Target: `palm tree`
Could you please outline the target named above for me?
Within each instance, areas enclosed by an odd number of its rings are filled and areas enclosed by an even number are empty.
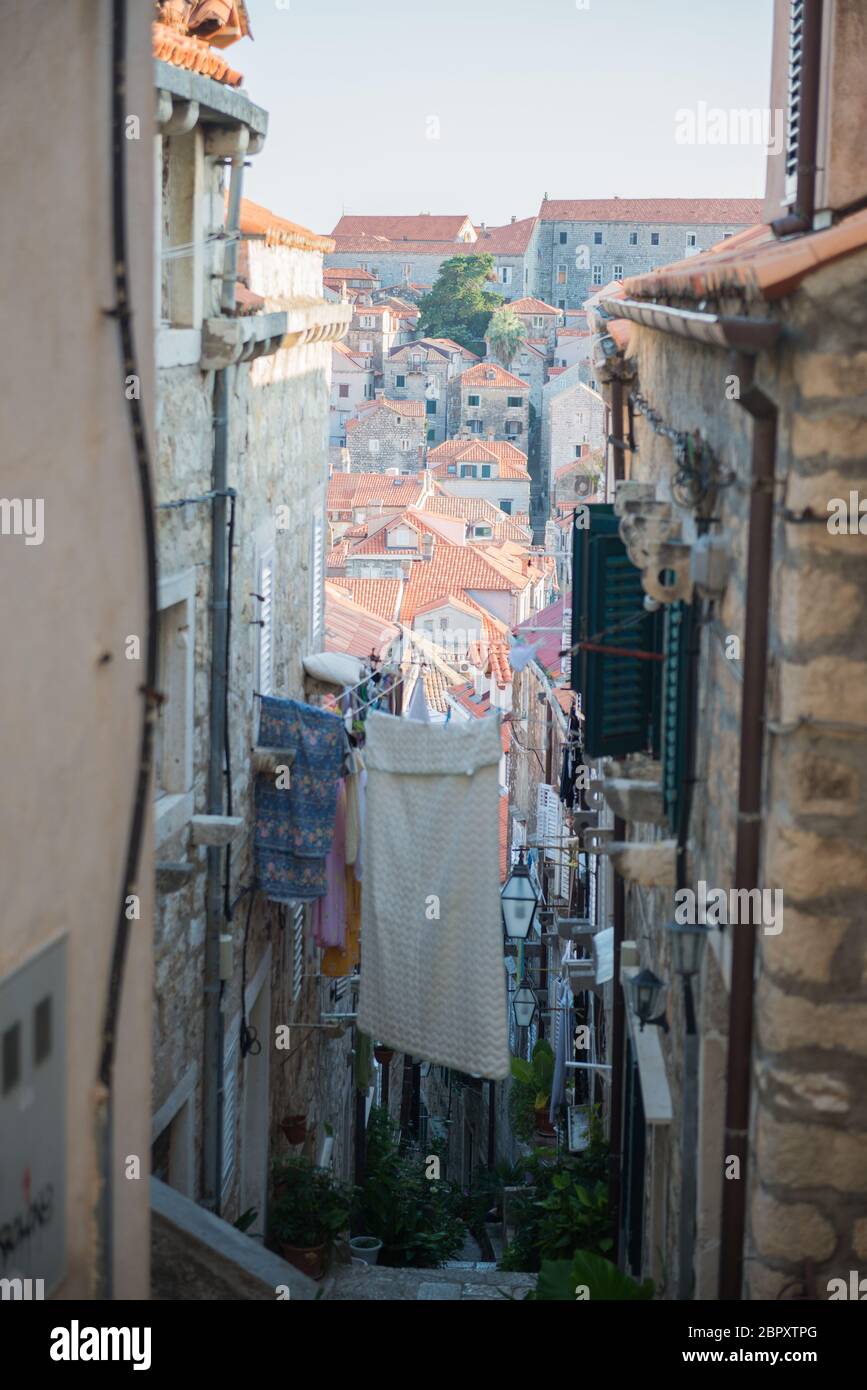
[[[507,305],[492,314],[486,336],[491,353],[496,356],[505,369],[509,369],[516,354],[526,338],[526,329],[522,321]]]

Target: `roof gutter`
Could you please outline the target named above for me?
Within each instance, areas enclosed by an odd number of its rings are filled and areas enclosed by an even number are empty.
[[[630,299],[604,298],[600,302],[603,308],[613,318],[622,318],[656,330],[670,333],[709,345],[752,354],[775,347],[781,332],[781,325],[771,320],[760,320],[681,309],[667,305]]]

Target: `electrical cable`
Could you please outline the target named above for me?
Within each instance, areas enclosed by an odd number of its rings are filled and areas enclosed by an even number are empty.
[[[142,519],[145,560],[146,629],[144,682],[138,689],[142,696],[138,762],[124,868],[101,1031],[98,1077],[101,1091],[97,1108],[97,1151],[102,1174],[97,1210],[97,1296],[110,1300],[113,1290],[112,1173],[113,1169],[112,1098],[119,1014],[130,930],[127,905],[135,890],[148,809],[156,703],[157,653],[157,555],[154,499],[142,404],[137,394],[124,391],[135,460]],[[116,305],[108,312],[117,321],[124,383],[131,376],[140,379],[132,320],[126,200],[126,151],[130,148],[125,136],[126,104],[126,0],[112,0],[111,71],[111,185],[112,253]]]

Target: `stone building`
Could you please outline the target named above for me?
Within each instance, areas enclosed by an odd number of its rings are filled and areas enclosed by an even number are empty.
[[[178,1193],[229,1221],[252,1212],[252,1234],[265,1231],[269,1160],[289,1148],[279,1126],[289,1112],[308,1118],[307,1152],[347,1176],[352,1170],[353,1106],[347,1040],[292,1028],[292,1051],[275,1048],[276,1027],[319,1020],[322,1012],[346,1011],[348,982],[321,980],[306,906],[277,906],[253,890],[252,795],[260,694],[316,698],[304,679],[302,657],[325,646],[322,616],[331,346],[347,332],[352,307],[323,299],[322,259],[331,242],[240,197],[244,162],[263,140],[267,114],[223,78],[178,65],[178,39],[172,36],[156,65],[163,246],[192,244],[195,254],[165,264],[157,356],[156,482],[160,571],[158,686],[162,694],[156,737],[155,833],[157,872],[152,1149],[153,1173]],[[236,299],[235,229],[242,238],[246,284]],[[215,627],[221,610],[228,614],[228,629]],[[164,1259],[160,1278],[172,1277]]]
[[[531,296],[525,296],[512,302],[510,307],[525,326],[528,341],[543,346],[546,356],[550,359],[553,355],[558,331],[563,321],[562,311],[539,299]]]
[[[422,402],[413,400],[392,401],[378,393],[374,400],[361,407],[355,417],[347,421],[346,445],[350,456],[350,466],[353,471],[382,472],[397,469],[402,472],[416,472],[422,467],[425,442],[425,428],[426,418]]]
[[[582,367],[579,363],[548,379],[542,394],[540,462],[542,482],[551,496],[555,477],[564,466],[601,449],[603,442],[604,404],[600,395],[585,385],[582,376]]]
[[[530,293],[561,309],[581,308],[593,289],[700,252],[761,219],[761,201],[753,199],[549,199],[546,194],[539,211],[539,227]]]
[[[469,434],[526,444],[529,425],[529,392],[527,383],[489,359],[467,369],[449,382],[449,415],[452,433],[465,432]]]
[[[485,498],[511,517],[530,512],[530,478],[526,456],[513,444],[491,438],[476,440],[469,434],[445,442],[429,452],[426,463],[429,473],[447,495]]]
[[[353,352],[340,341],[332,346],[331,393],[329,420],[329,445],[334,446],[346,446],[346,423],[357,414],[364,404],[374,398],[374,372],[369,358]]]
[[[116,289],[117,253],[112,234],[112,83],[112,31],[106,8],[14,2],[3,8],[7,71],[2,98],[4,125],[43,133],[37,158],[28,158],[20,141],[6,146],[0,226],[7,251],[0,270],[4,308],[15,328],[16,350],[6,355],[0,440],[3,462],[0,541],[3,599],[0,633],[6,669],[0,735],[4,788],[0,860],[4,897],[0,950],[0,1031],[2,1038],[0,1216],[4,1300],[16,1279],[42,1281],[45,1298],[146,1300],[149,1287],[147,1155],[152,981],[153,841],[147,816],[139,839],[133,834],[148,672],[150,515],[151,459],[133,440],[136,416],[151,439],[153,419],[153,152],[149,140],[117,138],[126,178],[123,284]],[[127,99],[146,131],[154,117],[149,7],[128,4],[124,71]],[[107,316],[122,289],[134,319],[135,364],[125,368],[119,318]],[[129,933],[119,991],[111,985],[123,933]],[[117,1038],[109,1077],[102,1069],[107,1032]],[[142,1159],[139,1181],[123,1176],[126,1155]],[[137,851],[134,878],[128,884],[125,866],[131,843]],[[24,1327],[4,1305],[6,1326]],[[63,123],[46,129],[47,109]],[[57,255],[60,218],[64,251]]]
[[[394,344],[398,333],[398,322],[387,305],[371,303],[369,295],[365,294],[355,300],[350,328],[345,342],[351,351],[370,361],[375,374],[379,376],[383,370],[383,364]]]
[[[408,344],[393,347],[384,364],[383,383],[386,396],[396,401],[410,400],[424,403],[427,443],[436,445],[444,441],[453,430],[454,417],[449,389],[450,385],[463,371],[480,360],[472,352],[449,339],[422,338]]]
[[[511,363],[506,367],[505,363],[499,364],[526,384],[530,408],[530,420],[538,418],[541,412],[542,393],[547,373],[547,346],[544,340],[525,340],[520,346]],[[489,349],[488,356],[495,364],[500,361]]]
[[[617,825],[592,837],[624,890],[614,896],[615,980],[623,979],[626,994],[612,1018],[612,1149],[623,1158],[616,1179],[623,1265],[655,1278],[666,1298],[826,1299],[866,1257],[867,1125],[862,1105],[867,1031],[863,976],[867,758],[867,653],[864,643],[867,584],[864,321],[867,310],[867,187],[856,134],[865,41],[859,6],[843,3],[826,7],[824,30],[807,6],[806,54],[790,100],[818,97],[819,127],[796,129],[787,107],[787,148],[768,159],[766,222],[706,254],[626,282],[620,298],[605,298],[594,331],[610,340],[615,321],[624,329],[604,368],[613,440],[614,516],[597,508],[577,550],[598,584],[606,565],[618,566],[621,623],[649,597],[658,610],[628,640],[661,653],[662,722],[654,739],[654,682],[625,664],[578,662],[575,682],[587,696],[604,689],[605,708],[586,707],[588,756],[605,757],[601,793]],[[641,966],[669,982],[668,1033],[637,1023],[627,983]],[[785,107],[790,68],[788,6],[778,5],[771,104]],[[704,932],[699,974],[673,952],[675,906]],[[617,727],[604,713],[628,693],[635,717]],[[611,618],[582,604],[575,632]]]

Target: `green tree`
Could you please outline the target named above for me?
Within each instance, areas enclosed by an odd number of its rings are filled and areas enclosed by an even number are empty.
[[[526,339],[526,328],[522,321],[511,308],[507,305],[493,313],[487,330],[486,339],[492,353],[508,371],[516,354]]]
[[[503,305],[502,297],[486,288],[494,269],[493,257],[489,254],[475,256],[457,256],[444,261],[432,290],[420,300],[419,337],[448,337],[481,356],[484,352],[484,340],[492,314]]]

